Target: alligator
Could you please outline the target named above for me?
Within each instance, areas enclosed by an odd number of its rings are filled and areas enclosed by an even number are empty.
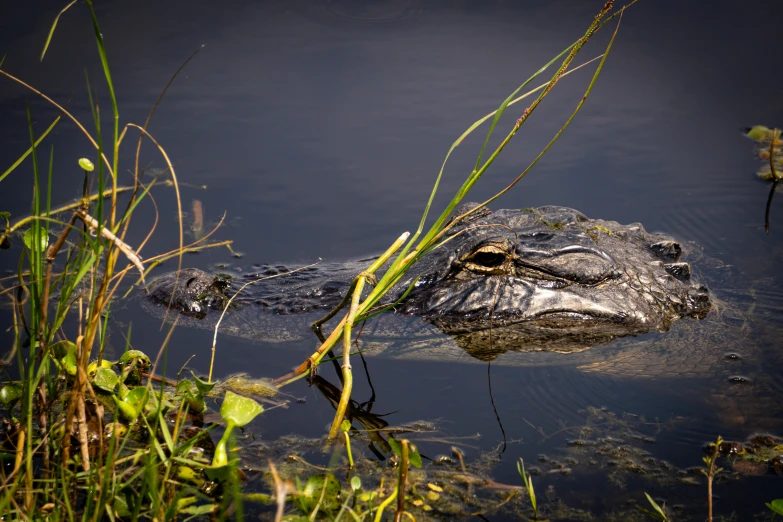
[[[422,257],[387,295],[386,303],[394,304],[392,313],[383,314],[387,322],[374,320],[364,335],[407,340],[396,345],[400,353],[433,349],[432,338],[451,340],[469,356],[483,361],[494,360],[505,352],[537,352],[578,353],[618,338],[668,330],[681,318],[703,319],[715,305],[707,288],[697,282],[689,264],[683,260],[690,248],[665,235],[648,233],[640,223],[626,224],[589,218],[575,209],[553,206],[492,211],[469,202],[456,209],[453,216],[474,212],[451,227],[441,246]],[[245,281],[282,275],[248,286],[233,300],[221,332],[263,340],[290,340],[312,335],[308,324],[340,303],[354,278],[376,258],[368,258],[336,263],[324,263],[293,273],[286,265],[256,265],[250,270],[233,274],[212,274],[193,268],[165,274],[149,283],[146,309],[162,316],[168,307],[181,313],[180,323],[208,328],[214,327],[228,301]],[[434,353],[456,354],[453,342],[441,342]]]

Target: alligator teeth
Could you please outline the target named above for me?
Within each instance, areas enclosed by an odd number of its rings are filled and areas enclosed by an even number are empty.
[[[673,263],[665,264],[664,267],[667,273],[682,281],[686,281],[689,280],[691,273],[691,269],[689,264],[685,262],[679,263]]]

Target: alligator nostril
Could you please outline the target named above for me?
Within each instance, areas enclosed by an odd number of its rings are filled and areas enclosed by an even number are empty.
[[[670,263],[663,265],[666,272],[678,279],[682,281],[686,281],[689,280],[691,273],[691,269],[689,264],[685,262],[680,263]]]
[[[681,246],[677,242],[670,240],[662,241],[650,245],[650,248],[657,257],[666,261],[676,262],[679,258],[682,251]]]

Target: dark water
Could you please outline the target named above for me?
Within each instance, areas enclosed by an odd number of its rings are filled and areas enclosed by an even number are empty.
[[[267,262],[309,263],[321,258],[333,260],[380,252],[403,231],[414,229],[446,150],[468,125],[491,110],[526,77],[579,36],[602,2],[572,1],[531,2],[295,1],[285,2],[99,2],[98,12],[120,104],[121,121],[142,123],[160,91],[186,57],[205,45],[170,88],[149,129],[174,161],[186,215],[194,199],[203,202],[206,229],[226,217],[217,239],[233,239],[241,261],[220,249],[184,258],[190,267]],[[468,458],[510,442],[491,474],[500,482],[518,483],[514,461],[563,448],[569,427],[589,423],[588,407],[644,416],[643,426],[656,440],[645,449],[679,467],[700,465],[703,444],[719,435],[740,440],[759,430],[783,433],[783,424],[776,415],[783,391],[776,357],[783,291],[778,272],[783,252],[783,200],[772,201],[770,235],[764,234],[764,211],[769,187],[753,176],[759,165],[740,129],[757,124],[783,126],[783,75],[777,62],[783,6],[779,1],[695,3],[643,0],[627,13],[604,71],[580,115],[530,176],[497,203],[496,208],[552,204],[574,207],[590,216],[635,223],[701,244],[707,255],[733,267],[731,280],[711,282],[713,293],[752,309],[753,333],[725,346],[746,356],[737,373],[765,384],[763,392],[740,392],[722,376],[695,380],[673,377],[622,379],[561,366],[522,368],[444,362],[367,361],[377,397],[374,412],[397,412],[386,418],[392,424],[434,419],[452,437],[482,436],[464,445]],[[0,51],[8,54],[3,69],[35,86],[90,123],[84,68],[98,95],[105,130],[110,128],[110,103],[102,80],[87,9],[79,4],[63,16],[44,62],[37,60],[48,30],[62,3],[46,1],[33,6],[6,2],[0,9]],[[573,110],[592,72],[579,72],[563,80],[473,191],[470,199],[483,200],[503,187],[529,163]],[[255,376],[276,377],[298,364],[315,344],[264,345],[222,336],[216,375],[245,371]],[[58,112],[8,79],[0,79],[0,164],[4,168],[29,146],[24,103],[28,99],[38,133],[45,129]],[[257,423],[265,439],[289,433],[320,437],[334,410],[317,392],[300,381],[288,392],[307,401],[268,413]],[[48,141],[54,148],[54,203],[79,196],[82,177],[75,160],[95,154],[73,125],[63,120]],[[548,475],[537,480],[553,486],[563,500],[601,512],[612,508],[611,498],[642,500],[639,488],[657,490],[647,483],[622,493],[611,483],[575,474],[570,477]],[[743,520],[783,491],[783,479],[770,475],[718,485],[718,512],[738,511]],[[150,352],[164,337],[158,322],[131,305],[118,313],[110,344],[120,352],[126,343],[121,333],[132,322],[132,343]],[[193,353],[192,368],[207,371],[212,336],[203,330],[176,330],[168,357],[168,369],[180,367]],[[154,190],[160,213],[156,232],[141,253],[144,258],[175,248],[177,211],[172,188]],[[29,213],[32,186],[29,161],[0,184],[0,207],[18,217]],[[475,137],[461,146],[451,159],[434,206],[440,210],[471,169],[480,140]],[[153,224],[154,208],[146,204],[136,214],[128,243],[138,244]],[[130,182],[134,145],[127,138],[120,169],[123,182]],[[675,503],[703,492],[683,486],[660,490]],[[581,54],[583,60],[601,53],[610,35],[604,30]],[[141,161],[159,169],[165,165],[152,147],[146,148]],[[1,267],[15,268],[15,250],[0,254]],[[356,398],[371,394],[365,378],[357,375]],[[524,108],[518,104],[499,128],[507,129]],[[3,343],[11,342],[3,319]],[[680,418],[660,429],[649,426]]]

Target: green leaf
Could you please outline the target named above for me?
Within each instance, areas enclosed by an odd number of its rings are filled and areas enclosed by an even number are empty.
[[[309,509],[313,509],[320,501],[320,507],[325,510],[333,510],[340,507],[339,497],[341,490],[341,483],[330,473],[323,473],[310,476],[305,485],[302,493]]]
[[[351,427],[351,423],[348,419],[344,419],[341,424],[341,431],[346,432],[350,431]]]
[[[115,396],[113,394],[112,398],[119,413],[120,417],[124,419],[129,422],[135,421],[138,416],[139,412],[131,405],[120,400]]]
[[[148,356],[139,350],[127,350],[121,357],[118,363],[123,370],[123,380],[129,384],[139,384],[141,381],[141,373],[149,370],[151,362]],[[125,370],[131,366],[132,370]]]
[[[200,487],[204,483],[204,479],[202,478],[201,474],[192,468],[187,466],[180,466],[177,471],[177,477],[179,481],[186,482],[193,484]]]
[[[648,501],[655,511],[661,518],[659,519],[664,521],[668,520],[665,511],[653,500],[649,494],[645,492],[645,495]]]
[[[143,410],[149,399],[149,392],[146,387],[137,387],[127,393],[127,395],[120,401],[114,395],[113,397],[116,405],[125,419],[132,422],[132,421],[136,420]]]
[[[187,379],[184,379],[177,384],[176,395],[181,396],[188,406],[191,411],[198,413],[204,412],[206,410],[206,406],[203,394],[193,382]]]
[[[201,394],[204,395],[208,394],[214,387],[218,383],[214,382],[211,383],[200,379],[192,372],[191,373],[194,379],[195,384]]]
[[[413,443],[409,443],[409,460],[410,464],[417,468],[422,468],[422,461],[421,456],[417,448]]]
[[[57,14],[51,27],[46,40],[40,58],[42,62],[50,44],[59,20],[63,13],[65,13],[69,8],[75,4],[77,0],[73,0]],[[125,516],[127,515],[118,515],[121,516]],[[127,516],[131,514],[129,512]]]
[[[17,401],[22,398],[24,389],[21,383],[11,383],[0,388],[0,402],[6,409],[10,410]]]
[[[783,515],[783,499],[777,499],[775,500],[774,500],[770,503],[766,503],[766,506],[772,511],[777,514]]]
[[[235,471],[232,465],[215,466],[213,461],[213,466],[204,468],[204,472],[211,481],[218,482],[225,482],[231,478],[231,474]]]
[[[119,361],[119,365],[127,365],[139,359],[139,364],[140,364],[146,367],[150,366],[151,362],[150,358],[140,350],[129,350],[124,352]]]
[[[119,379],[115,372],[109,368],[101,367],[96,370],[96,372],[92,382],[94,386],[109,393],[113,393],[114,389],[118,383]]]
[[[23,237],[23,242],[28,249],[32,251],[45,252],[48,245],[48,235],[44,228],[39,225],[40,224],[35,223],[25,233]],[[39,244],[35,245],[36,235],[36,230],[37,230]]]
[[[55,359],[60,359],[64,357],[68,353],[76,354],[76,346],[72,341],[62,340],[50,345],[50,349]]]
[[[187,497],[183,497],[178,499],[176,503],[176,510],[181,513],[185,508],[192,505],[196,503],[198,499],[194,496]]]
[[[238,395],[230,391],[227,391],[220,409],[221,416],[238,427],[242,427],[246,425],[250,422],[263,411],[263,407],[254,400],[249,398]]]
[[[97,360],[88,365],[87,370],[87,374],[89,378],[93,378],[98,370],[99,366]],[[112,365],[111,361],[102,360],[100,366],[102,368],[106,369],[110,369]]]
[[[64,370],[67,374],[71,376],[75,376],[77,372],[77,361],[75,352],[69,352],[59,360],[59,364],[60,368]]]
[[[409,442],[408,445],[408,456],[409,464],[417,468],[422,468],[422,459],[415,445]],[[402,446],[401,442],[390,436],[388,441],[394,453],[400,458],[402,458]]]
[[[194,506],[190,506],[183,509],[176,511],[180,514],[197,515],[204,515],[212,513],[216,511],[220,507],[216,504],[204,504],[206,505]]]
[[[122,518],[129,518],[133,515],[131,511],[123,494],[118,494],[120,495],[115,496],[112,508],[116,516]]]
[[[78,161],[79,166],[84,170],[88,172],[92,172],[95,168],[93,162],[90,160],[86,158],[80,158]]]
[[[781,129],[771,129],[765,126],[761,125],[757,125],[747,130],[745,135],[755,141],[765,142],[769,143],[772,139],[781,137]]]
[[[20,165],[28,155],[32,153],[34,149],[32,146],[7,169],[0,175],[0,182]],[[63,115],[58,115],[53,122],[35,142],[35,146],[36,148],[50,132],[59,121]]]
[[[361,481],[360,477],[356,476],[353,476],[350,481],[350,485],[353,491],[357,491],[361,489]]]

